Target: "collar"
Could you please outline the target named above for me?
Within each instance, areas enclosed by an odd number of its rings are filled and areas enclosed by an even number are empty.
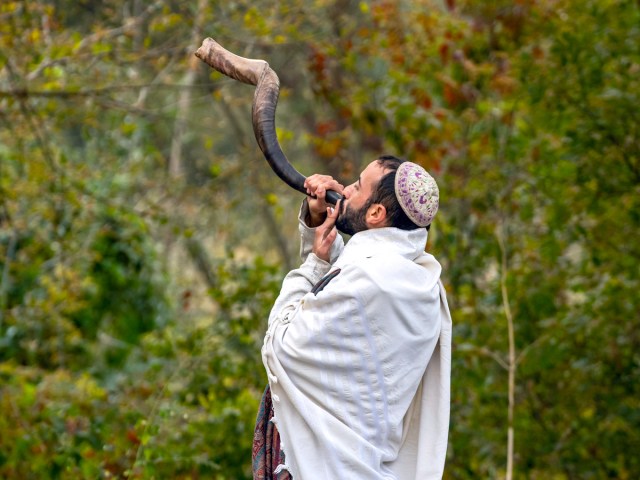
[[[393,227],[383,227],[385,228],[370,229],[359,232],[352,236],[348,242],[335,265],[340,266],[361,258],[371,257],[381,253],[387,255],[392,254],[399,255],[411,261],[414,261],[423,255],[427,239],[427,230],[423,228],[412,230],[403,230]]]

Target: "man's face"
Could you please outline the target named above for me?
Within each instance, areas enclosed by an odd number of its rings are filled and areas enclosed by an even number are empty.
[[[369,164],[362,172],[357,181],[345,188],[343,192],[344,199],[341,203],[341,209],[336,224],[338,230],[348,235],[352,235],[369,228],[366,218],[368,211],[372,204],[370,200],[371,196],[379,182],[386,172],[384,168],[376,161]]]

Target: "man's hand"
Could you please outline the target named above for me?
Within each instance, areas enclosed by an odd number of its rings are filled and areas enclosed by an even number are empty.
[[[337,236],[337,230],[335,227],[335,223],[338,216],[339,206],[341,201],[339,201],[335,208],[329,206],[325,214],[326,218],[324,222],[316,229],[315,234],[314,242],[312,250],[315,255],[326,262],[330,262],[330,253],[331,247]]]
[[[327,210],[330,205],[326,203],[325,197],[327,190],[333,190],[341,194],[345,187],[330,176],[326,175],[315,174],[306,178],[304,185],[309,196],[307,199],[309,207],[310,218],[307,218],[307,225],[312,228],[317,227],[323,223],[327,217]]]

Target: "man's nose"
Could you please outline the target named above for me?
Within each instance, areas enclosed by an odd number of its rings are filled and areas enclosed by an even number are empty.
[[[343,195],[344,199],[348,199],[350,196],[352,189],[350,184],[349,186],[345,187],[345,188],[343,191]]]

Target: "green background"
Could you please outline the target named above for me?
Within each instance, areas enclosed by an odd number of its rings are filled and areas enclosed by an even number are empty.
[[[250,452],[256,408],[266,380],[259,353],[268,313],[285,272],[296,265],[298,194],[281,183],[268,168],[251,133],[250,111],[254,88],[220,76],[192,55],[208,35],[241,56],[266,59],[281,78],[281,94],[277,115],[278,137],[291,162],[303,173],[326,172],[348,183],[379,153],[397,154],[422,165],[437,178],[442,203],[426,246],[441,262],[454,322],[451,425],[445,479],[509,478],[562,479],[640,478],[640,230],[640,2],[633,0],[474,0],[358,1],[336,0],[231,1],[53,0],[0,2],[0,477],[9,479],[182,478],[250,479]]]

